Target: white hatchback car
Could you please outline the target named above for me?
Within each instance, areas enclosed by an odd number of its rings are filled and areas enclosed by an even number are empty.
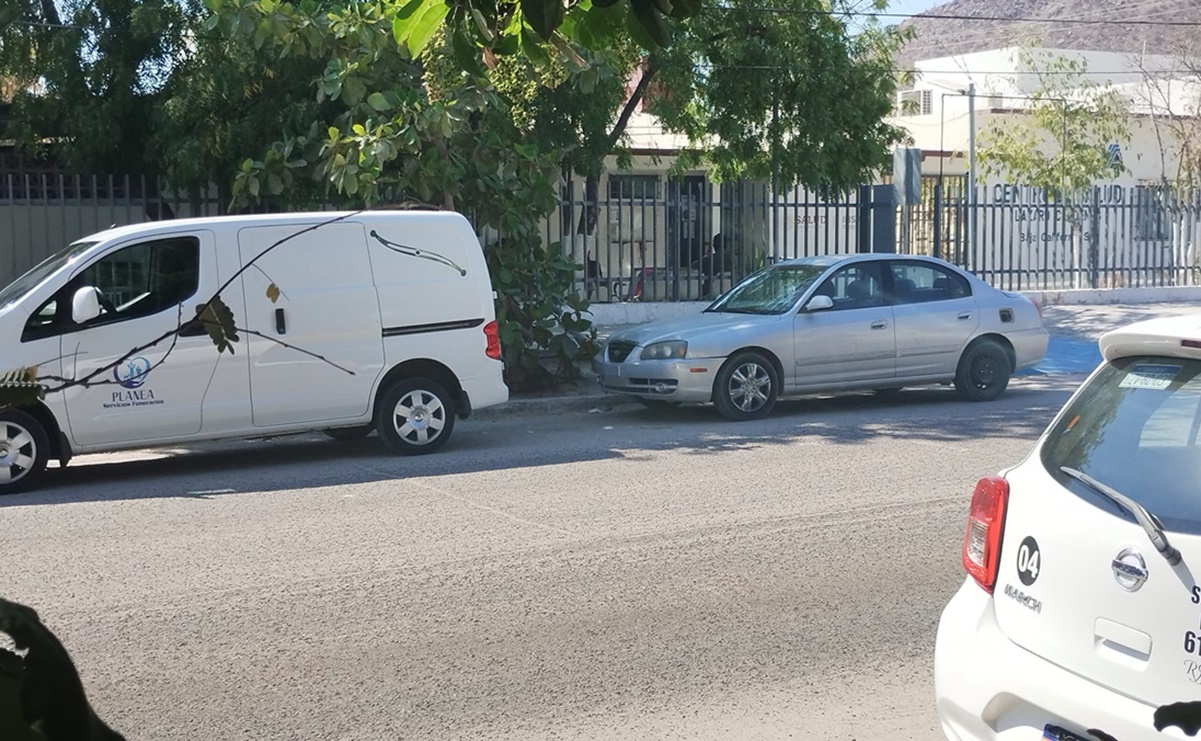
[[[1143,321],[1103,335],[1099,345],[1104,360],[1068,401],[1025,459],[1014,467],[976,483],[961,554],[968,577],[941,614],[935,652],[937,708],[945,735],[954,741],[993,739],[1086,739],[1099,741],[1194,737],[1201,722],[1201,656],[1201,392],[1201,315]]]

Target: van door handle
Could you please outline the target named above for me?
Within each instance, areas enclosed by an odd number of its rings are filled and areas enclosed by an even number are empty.
[[[275,311],[275,318],[276,332],[281,335],[286,334],[286,325],[284,309],[278,307]]]
[[[972,316],[972,312],[967,311],[959,313],[958,318],[960,320],[969,320]]]
[[[875,330],[882,329],[886,328],[887,324],[887,320],[879,320],[871,323],[871,329]]]

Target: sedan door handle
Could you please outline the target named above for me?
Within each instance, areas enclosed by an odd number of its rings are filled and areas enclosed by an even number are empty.
[[[972,312],[961,312],[958,316],[958,320],[966,320],[972,318]]]
[[[886,328],[887,324],[887,320],[879,320],[871,323],[871,329],[875,330],[878,329],[882,329]]]

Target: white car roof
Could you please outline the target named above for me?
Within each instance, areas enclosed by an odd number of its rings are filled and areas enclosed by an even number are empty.
[[[1105,333],[1098,342],[1101,353],[1106,361],[1133,355],[1162,355],[1201,359],[1201,313],[1164,317],[1141,321]]]

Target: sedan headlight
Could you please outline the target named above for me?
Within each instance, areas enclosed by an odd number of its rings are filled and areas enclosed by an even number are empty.
[[[642,352],[640,357],[642,360],[681,359],[686,356],[687,348],[687,341],[667,341],[654,343],[647,346]]]

